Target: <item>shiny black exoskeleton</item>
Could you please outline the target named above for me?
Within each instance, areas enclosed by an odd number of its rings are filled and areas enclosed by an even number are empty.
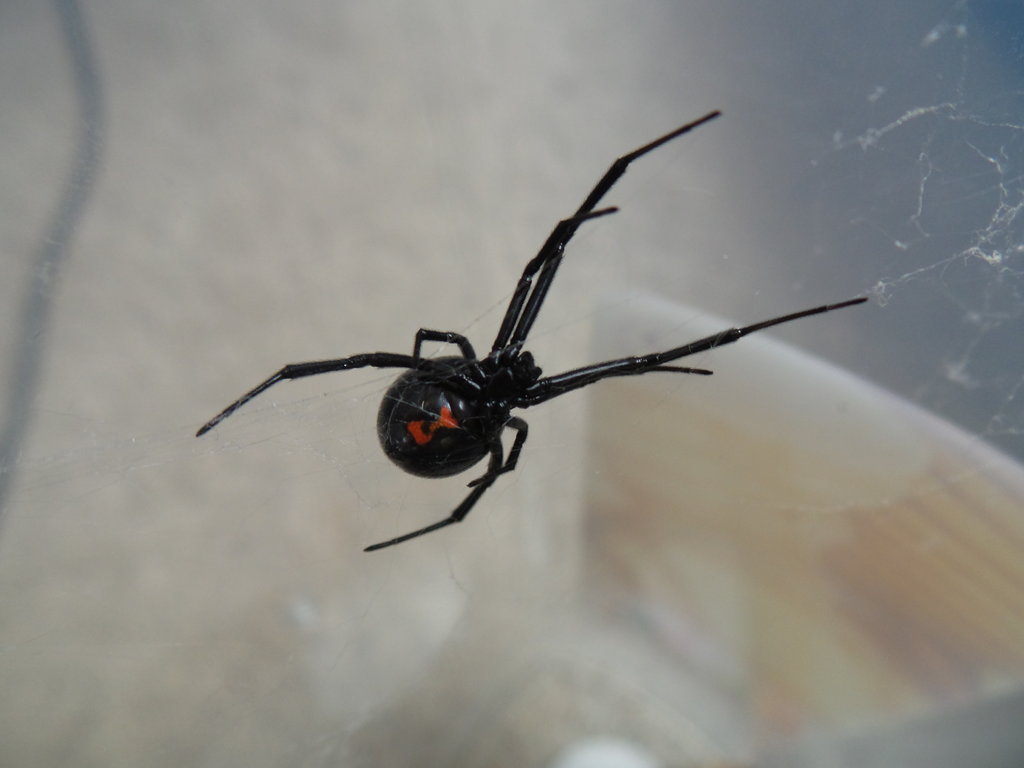
[[[386,455],[405,471],[424,477],[442,477],[461,473],[489,456],[485,473],[468,484],[471,491],[446,518],[410,533],[367,547],[366,552],[384,548],[463,520],[496,477],[514,469],[527,436],[527,423],[510,412],[532,406],[609,377],[663,371],[710,375],[710,370],[667,365],[671,361],[734,342],[754,332],[800,318],[862,303],[865,297],[808,309],[740,328],[732,328],[669,350],[602,362],[544,378],[524,345],[568,244],[582,222],[615,212],[615,208],[596,209],[597,205],[634,159],[720,115],[715,111],[617,159],[572,216],[559,222],[522,273],[489,354],[478,359],[468,339],[457,333],[420,329],[416,335],[412,355],[379,352],[354,355],[350,357],[287,365],[227,407],[198,430],[197,437],[207,432],[246,403],[279,381],[362,367],[407,368],[387,390],[378,413],[378,435]],[[427,341],[458,345],[462,357],[422,358],[421,347]],[[507,428],[516,432],[507,459],[503,456],[502,435]]]
[[[470,391],[460,391],[458,377],[464,374],[459,358],[446,357],[434,360],[437,371],[411,369],[397,378],[384,396],[378,413],[377,430],[383,450],[392,461],[407,472],[424,477],[442,477],[460,473],[479,462],[489,452],[488,437],[494,430],[493,422],[504,423],[508,418],[507,412],[500,409],[495,414]]]

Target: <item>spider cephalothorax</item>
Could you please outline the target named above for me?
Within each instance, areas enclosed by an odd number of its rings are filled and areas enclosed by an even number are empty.
[[[490,400],[503,401],[513,400],[532,385],[541,377],[542,371],[534,362],[533,356],[529,351],[511,356],[488,358],[483,361],[483,368],[488,377],[484,389],[484,396]]]
[[[469,484],[471,491],[448,517],[416,531],[367,547],[366,552],[384,548],[463,520],[498,475],[514,470],[527,436],[527,422],[510,414],[513,409],[533,406],[606,378],[660,371],[710,375],[706,369],[666,365],[672,361],[733,342],[753,332],[801,318],[863,303],[864,297],[808,309],[739,328],[733,328],[668,350],[602,362],[546,377],[523,346],[572,237],[583,222],[615,212],[615,208],[597,209],[597,205],[634,159],[720,115],[713,112],[617,159],[571,217],[558,222],[536,256],[525,266],[488,355],[479,360],[469,340],[459,333],[420,329],[416,335],[412,355],[382,352],[287,365],[227,407],[198,430],[197,436],[206,433],[248,401],[279,381],[362,367],[407,368],[388,388],[378,412],[378,434],[385,454],[406,472],[425,477],[442,477],[461,473],[489,456],[486,471]],[[462,356],[423,358],[420,353],[425,340],[458,345]],[[502,435],[507,428],[516,433],[507,458],[503,456]]]

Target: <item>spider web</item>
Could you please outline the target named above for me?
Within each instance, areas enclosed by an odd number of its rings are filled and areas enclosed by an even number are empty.
[[[818,186],[826,229],[842,239],[817,246],[837,252],[842,260],[854,261],[872,253],[877,277],[870,290],[881,306],[906,322],[892,345],[862,343],[858,358],[879,354],[885,363],[865,361],[874,376],[892,388],[1020,458],[1024,458],[1024,358],[1019,341],[1024,337],[1024,94],[1018,86],[1021,59],[1020,12],[1008,5],[958,3],[950,13],[921,36],[915,51],[904,59],[905,69],[866,91],[864,115],[833,133],[833,151],[822,158],[819,168],[829,177]],[[935,79],[938,101],[907,104],[903,94],[925,73]]]

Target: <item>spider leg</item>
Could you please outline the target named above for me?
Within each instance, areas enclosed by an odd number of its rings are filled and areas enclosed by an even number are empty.
[[[505,425],[505,428],[510,428],[517,431],[514,441],[507,460],[496,472],[495,475],[503,474],[514,470],[518,461],[519,456],[527,437],[528,431],[528,426],[525,421],[517,417],[511,417]],[[485,475],[470,482],[467,487],[475,487],[479,485],[489,478],[491,474],[490,467]]]
[[[428,526],[392,539],[366,547],[363,552],[374,551],[395,545],[440,529],[452,524],[459,523],[467,516],[484,492],[492,485],[499,474],[506,471],[502,465],[503,450],[500,441],[496,436],[490,446],[491,454],[488,469],[485,475],[475,482],[473,489],[448,517]]]
[[[625,172],[630,163],[660,146],[719,116],[720,112],[714,111],[616,159],[595,186],[573,216],[558,223],[535,257],[528,263],[518,284],[492,347],[492,354],[509,345],[520,345],[525,341],[557,270],[565,248],[582,222],[596,213],[594,209],[604,196]],[[541,274],[530,294],[531,281],[539,270]]]
[[[621,375],[629,375],[652,372],[671,372],[702,375],[713,375],[713,371],[708,369],[676,366],[660,365],[640,371],[626,371],[621,373]]]
[[[430,330],[421,328],[417,332],[414,344],[413,358],[419,360],[421,356],[421,346],[424,341],[434,341],[455,344],[459,347],[463,357],[472,360],[476,360],[476,354],[469,340],[463,335],[453,332]]]
[[[345,358],[286,365],[267,379],[235,401],[205,424],[197,431],[196,436],[201,436],[212,429],[246,403],[280,381],[301,378],[330,372],[370,366],[381,368],[393,367],[404,368],[416,368],[419,361],[413,357],[399,354],[378,352],[361,354]]]
[[[868,301],[864,296],[839,303],[821,306],[789,314],[739,328],[732,328],[666,351],[607,361],[576,369],[560,374],[540,379],[532,385],[516,403],[517,408],[535,405],[571,391],[612,376],[637,375],[660,370],[669,370],[692,373],[711,373],[702,369],[681,369],[663,364],[667,362],[732,343],[754,332],[809,316],[829,312]]]
[[[492,347],[492,353],[507,346],[514,330],[522,321],[523,308],[536,275],[541,271],[541,275],[534,289],[534,296],[539,289],[545,295],[551,282],[565,246],[578,228],[584,221],[617,212],[618,208],[610,207],[598,210],[580,213],[558,222],[536,256],[528,262],[519,280]],[[530,300],[537,305],[533,312],[534,317],[539,308],[539,302],[535,302],[531,295]]]

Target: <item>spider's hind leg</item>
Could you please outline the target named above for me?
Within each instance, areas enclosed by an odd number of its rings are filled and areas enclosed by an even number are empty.
[[[494,471],[490,469],[482,476],[468,483],[467,487],[473,488],[498,475],[513,471],[516,467],[520,453],[525,443],[528,433],[528,425],[522,418],[513,417],[508,420],[504,428],[513,429],[517,432],[507,460],[500,468]]]
[[[497,435],[490,442],[491,455],[486,473],[469,484],[471,491],[449,516],[433,524],[412,532],[365,548],[367,552],[389,547],[462,521],[467,516],[481,496],[495,481],[498,476],[514,470],[527,436],[528,428],[525,420],[512,416],[505,425],[505,428],[515,429],[517,433],[507,460],[503,462],[503,451],[500,439]]]
[[[272,386],[282,381],[303,378],[320,374],[364,367],[391,368],[416,368],[418,360],[405,355],[381,352],[359,354],[344,358],[291,364],[285,366],[235,401],[207,422],[197,431],[196,436],[202,436],[236,411],[242,406]]]
[[[503,453],[500,441],[496,436],[490,445],[491,455],[487,473],[482,476],[466,497],[452,512],[449,516],[433,524],[406,534],[366,547],[363,552],[374,551],[395,545],[462,521],[467,516],[481,496],[494,482],[503,469]]]

